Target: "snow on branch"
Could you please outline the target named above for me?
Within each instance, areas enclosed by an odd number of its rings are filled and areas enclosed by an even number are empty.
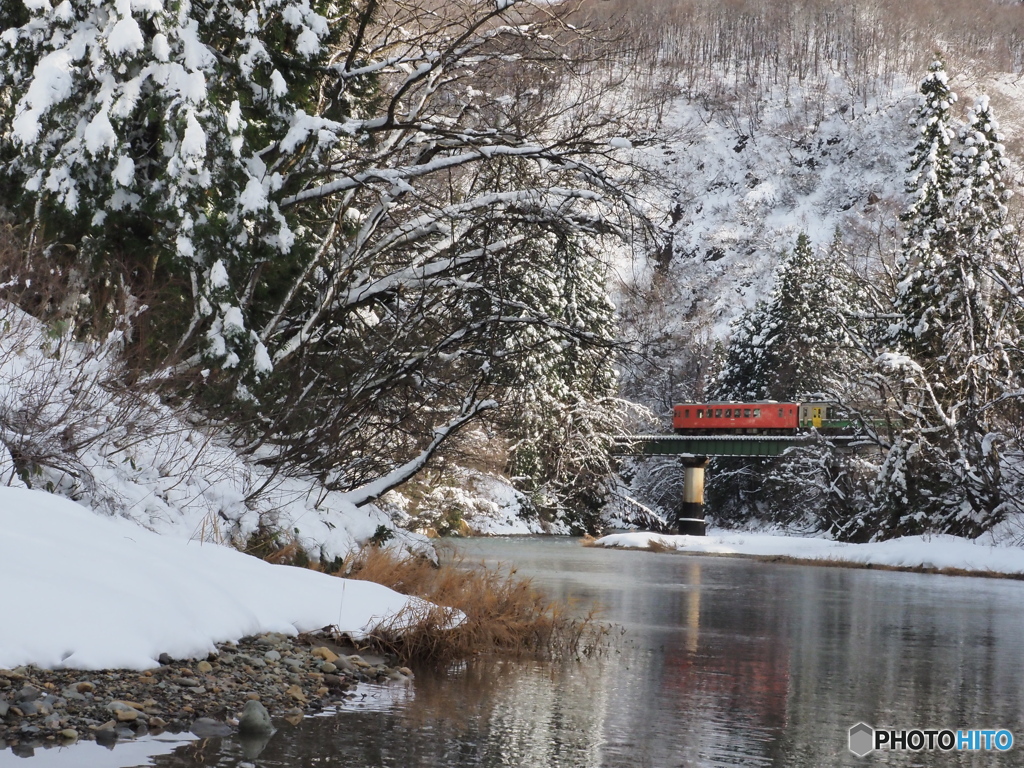
[[[388,491],[402,484],[418,473],[447,439],[452,436],[462,427],[484,412],[499,407],[495,400],[477,400],[472,393],[464,399],[460,413],[445,425],[434,429],[433,439],[427,447],[417,456],[386,475],[357,488],[345,494],[346,499],[358,507],[374,502]]]

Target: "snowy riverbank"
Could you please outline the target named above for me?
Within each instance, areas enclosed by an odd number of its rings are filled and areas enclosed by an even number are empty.
[[[5,621],[0,622],[0,669],[28,665],[85,669],[124,668],[139,670],[156,667],[161,653],[177,659],[203,658],[216,649],[216,643],[269,632],[291,635],[330,626],[358,635],[417,601],[375,583],[336,578],[305,569],[267,563],[222,545],[153,533],[128,520],[99,515],[67,499],[37,491],[0,486],[0,583],[6,584]]]
[[[981,575],[988,574],[1024,575],[1024,548],[983,539],[972,540],[946,535],[913,536],[879,542],[856,544],[838,542],[822,538],[807,538],[769,534],[718,530],[712,529],[707,536],[677,536],[635,532],[609,535],[596,540],[595,546],[646,549],[665,549],[694,554],[730,555],[777,558],[865,566],[873,566],[915,570],[965,572]]]

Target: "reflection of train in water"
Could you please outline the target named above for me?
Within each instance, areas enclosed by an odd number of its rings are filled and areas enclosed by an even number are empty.
[[[751,403],[714,402],[706,403],[683,403],[673,407],[673,429],[678,434],[690,435],[737,434],[787,435],[814,429],[827,433],[850,432],[856,428],[858,421],[845,414],[837,403],[824,401],[804,403],[783,403],[771,401]]]

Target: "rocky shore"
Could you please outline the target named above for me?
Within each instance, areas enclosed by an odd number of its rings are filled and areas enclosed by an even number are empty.
[[[198,737],[223,736],[238,732],[243,711],[298,722],[304,715],[322,710],[353,696],[351,689],[361,682],[401,683],[411,679],[412,672],[385,659],[367,656],[318,635],[287,636],[273,633],[221,644],[206,659],[181,661],[162,656],[159,667],[141,672],[125,670],[86,671],[70,669],[49,670],[27,667],[0,671],[0,744],[20,750],[87,739],[109,744],[148,733],[193,731]],[[242,721],[242,731],[252,724]]]

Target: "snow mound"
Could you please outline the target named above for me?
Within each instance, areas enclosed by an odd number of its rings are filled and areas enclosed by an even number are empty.
[[[67,499],[28,489],[0,487],[0,582],[8,585],[0,631],[0,669],[32,664],[43,667],[147,669],[156,666],[161,652],[176,658],[199,658],[215,650],[215,643],[264,632],[279,632],[291,635],[330,626],[359,635],[411,605],[415,608],[426,604],[374,583],[342,579],[295,567],[273,565],[218,544],[159,535],[125,519],[103,517]]]

